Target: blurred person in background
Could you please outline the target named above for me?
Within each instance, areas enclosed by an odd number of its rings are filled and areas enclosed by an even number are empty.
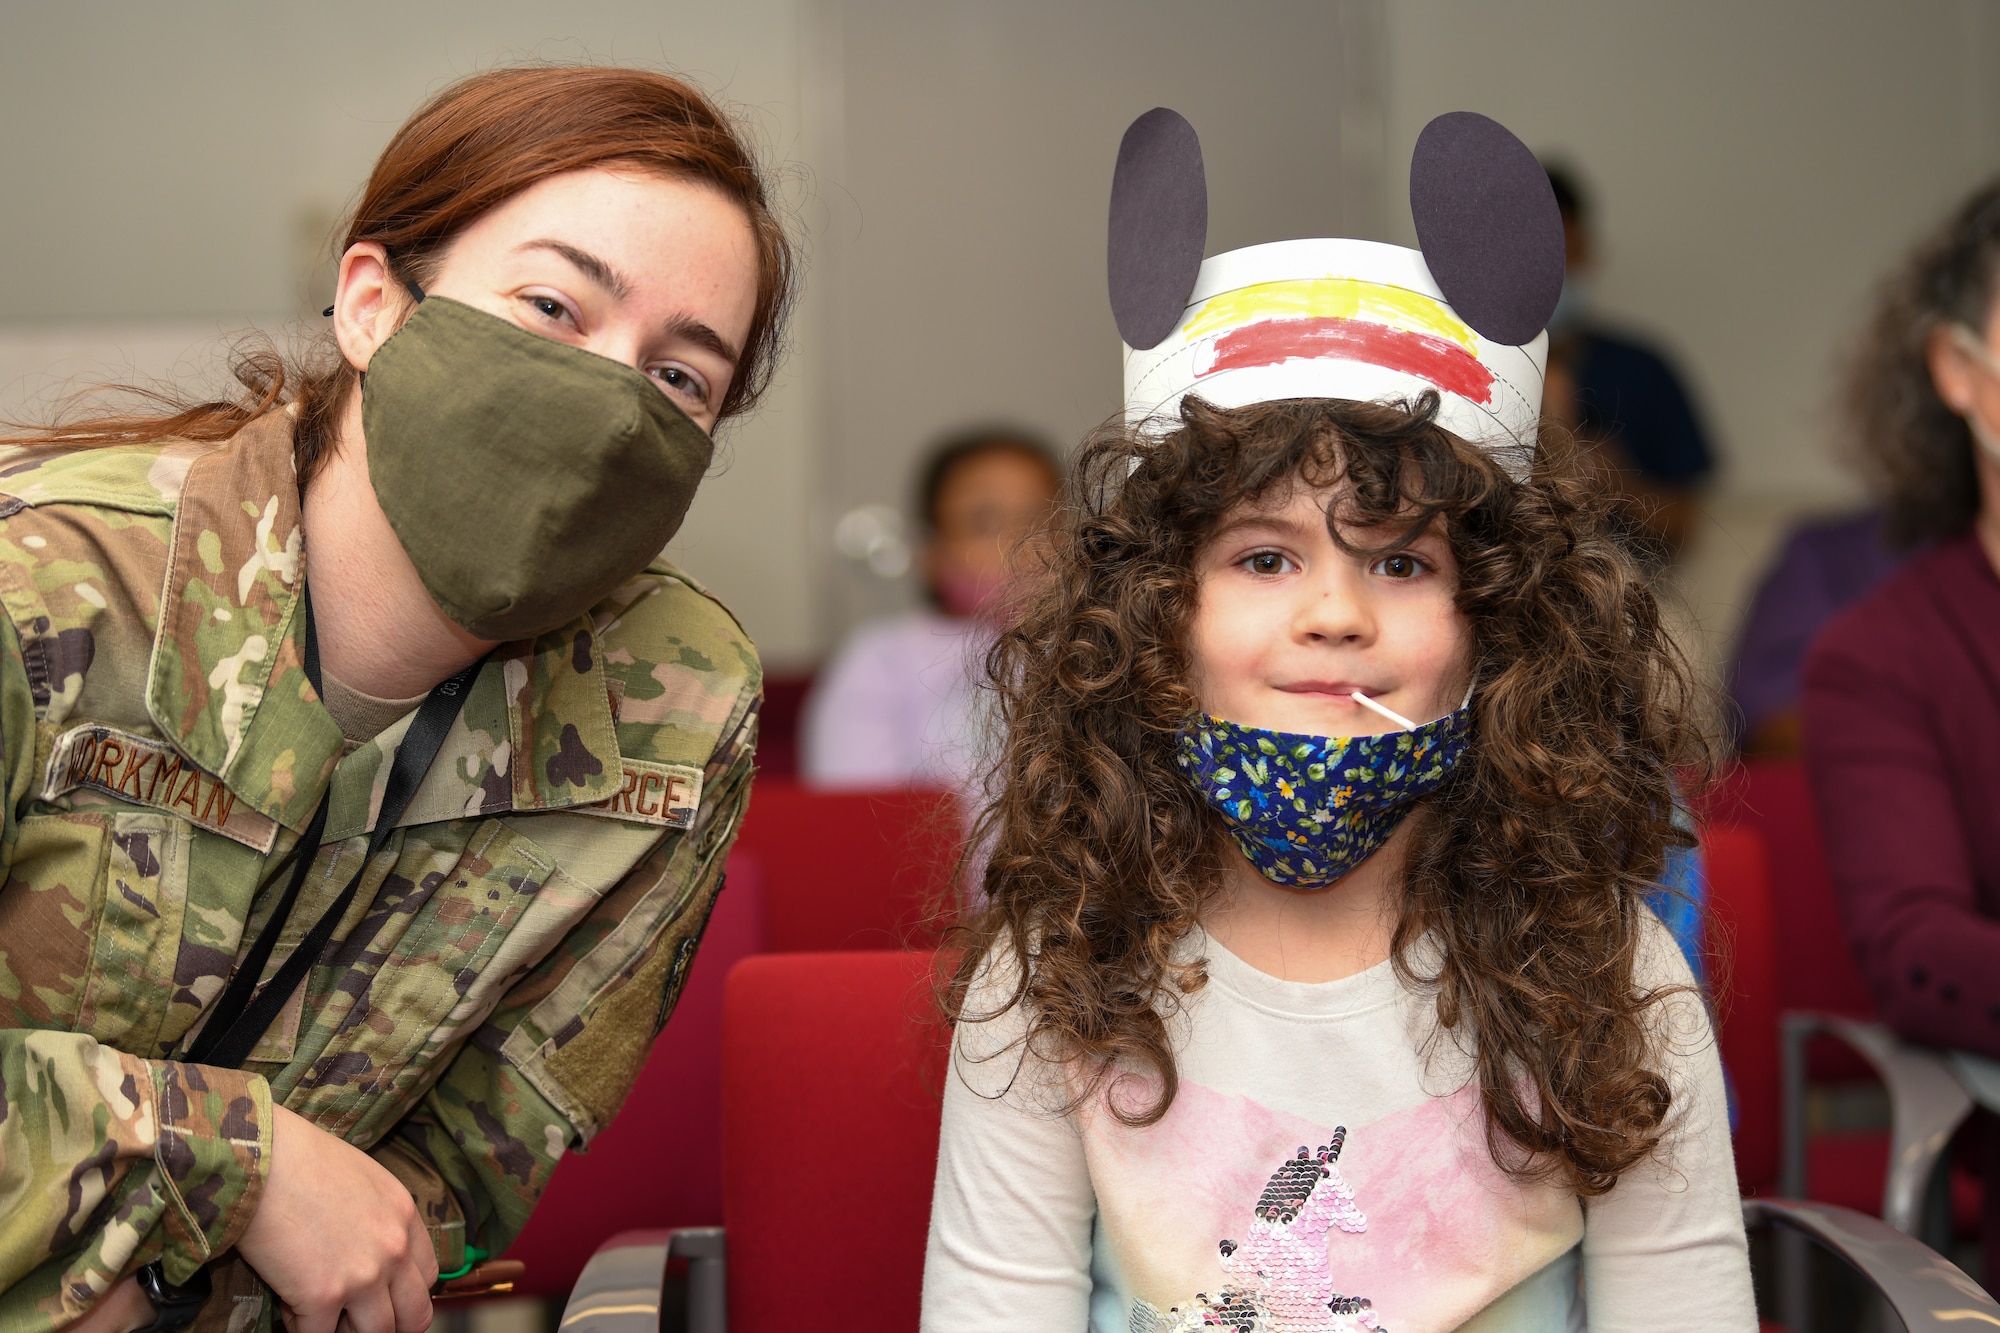
[[[1803,678],[1804,751],[1831,868],[1858,962],[1887,1024],[1911,1041],[2000,1057],[2000,574],[2000,181],[1969,197],[1888,283],[1848,381],[1849,408],[1860,459],[1883,506],[1889,541],[1934,544],[1829,624],[1809,654]],[[1983,1141],[1987,1204],[1983,1239],[1989,1283],[2000,1268],[2000,1122],[1983,1115],[1973,1132]]]
[[[979,743],[975,681],[995,623],[1006,615],[1009,585],[1023,542],[1047,522],[1058,497],[1061,476],[1052,450],[1032,434],[1012,429],[980,429],[959,434],[935,445],[922,471],[918,499],[925,535],[920,564],[928,606],[857,627],[818,677],[805,706],[801,738],[801,772],[805,783],[825,789],[931,786],[970,793],[977,787]]]
[[[1605,327],[1591,301],[1597,243],[1589,198],[1576,175],[1562,166],[1546,166],[1564,224],[1566,269],[1560,302],[1549,326],[1550,345],[1543,413],[1569,429],[1591,448],[1585,453],[1608,492],[1621,498],[1626,535],[1633,550],[1649,568],[1660,568],[1680,555],[1694,524],[1696,498],[1715,465],[1708,438],[1681,377],[1663,351],[1626,333]]]
[[[215,402],[157,392],[0,440],[0,767],[7,776],[0,872],[0,1323],[15,1333],[198,1329],[208,1332],[423,1333],[435,1282],[492,1285],[479,1263],[517,1235],[566,1150],[584,1145],[614,1117],[679,996],[748,793],[761,678],[755,647],[723,608],[661,556],[709,465],[714,427],[752,405],[769,379],[795,279],[792,252],[753,154],[722,111],[686,82],[642,69],[542,65],[485,72],[446,87],[397,132],[372,170],[344,234],[328,329],[299,360],[253,344],[238,357],[239,396]]]
[[[1729,677],[1738,750],[1745,759],[1796,759],[1801,750],[1800,676],[1808,650],[1828,621],[1895,571],[1909,554],[1889,541],[1883,511],[1874,506],[1863,511],[1801,522],[1791,530],[1758,586],[1744,620]]]

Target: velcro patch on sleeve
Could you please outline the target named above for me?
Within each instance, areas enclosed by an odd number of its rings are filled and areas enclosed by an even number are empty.
[[[40,798],[50,802],[79,787],[90,787],[126,801],[156,808],[264,853],[271,851],[279,825],[272,819],[238,802],[236,795],[221,779],[198,767],[163,742],[95,724],[75,727],[55,738],[47,766]]]
[[[582,813],[679,829],[690,828],[701,801],[702,770],[691,766],[659,763],[629,758],[622,759],[623,774],[620,789],[606,800],[573,808]]]

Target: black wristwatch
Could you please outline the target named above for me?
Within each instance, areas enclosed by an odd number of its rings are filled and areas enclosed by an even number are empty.
[[[136,1275],[140,1287],[154,1307],[155,1317],[152,1322],[132,1333],[173,1333],[192,1325],[212,1293],[212,1281],[206,1269],[198,1269],[186,1284],[176,1285],[166,1281],[162,1262],[156,1261],[141,1268]]]

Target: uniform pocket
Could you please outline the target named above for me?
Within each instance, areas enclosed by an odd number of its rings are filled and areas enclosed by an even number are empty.
[[[171,1001],[186,909],[188,828],[171,816],[106,811],[33,815],[21,820],[11,877],[0,893],[0,974],[16,988],[10,996],[15,1025],[74,1030],[127,1053],[153,1058],[166,1054],[161,1038]]]
[[[188,826],[170,815],[122,813],[112,814],[105,852],[100,908],[88,975],[76,1027],[105,1044],[132,1053],[155,1058],[168,1052],[160,1041],[171,1001],[187,903]]]
[[[298,1057],[311,1061],[284,1103],[353,1143],[370,1144],[426,1091],[461,1042],[485,1020],[512,979],[536,964],[582,917],[599,896],[564,872],[548,852],[499,819],[482,820],[454,857],[451,846],[465,836],[463,823],[409,828],[398,864],[365,917],[331,955],[315,982],[298,1039]]]
[[[83,1005],[104,893],[104,872],[111,820],[95,812],[29,815],[18,822],[11,874],[0,892],[0,990],[10,1027],[72,1030]]]

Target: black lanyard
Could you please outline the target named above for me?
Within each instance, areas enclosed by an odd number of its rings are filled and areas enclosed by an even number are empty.
[[[388,840],[456,720],[483,658],[435,687],[419,707],[393,761],[384,789],[379,813],[361,866],[266,986],[256,987],[320,848],[328,813],[331,783],[294,849],[292,870],[284,895],[212,1010],[203,1029],[181,1058],[188,1062],[230,1068],[239,1068],[327,948],[332,933],[351,905],[370,863]],[[309,593],[302,590],[304,625],[303,669],[316,691],[324,693]]]

